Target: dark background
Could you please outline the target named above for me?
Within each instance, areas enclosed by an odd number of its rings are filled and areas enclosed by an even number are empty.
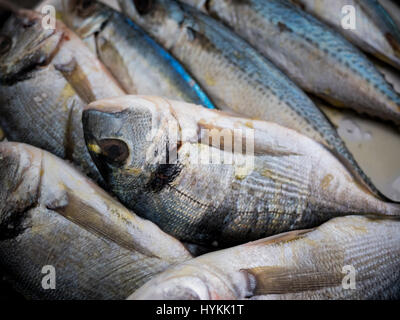
[[[8,278],[5,273],[0,267],[0,300],[20,300],[24,298],[13,290],[7,279]],[[37,5],[41,1],[35,0],[9,0],[9,2],[26,8],[32,8]],[[0,4],[0,29],[7,19],[9,15],[9,13],[3,10]]]

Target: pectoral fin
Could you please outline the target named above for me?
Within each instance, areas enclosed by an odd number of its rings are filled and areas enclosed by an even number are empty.
[[[255,295],[283,294],[317,290],[329,287],[335,287],[340,285],[344,276],[343,274],[337,271],[300,270],[281,267],[267,266],[269,267],[260,267],[249,269],[243,269],[242,272],[246,272],[251,279],[251,282],[255,285],[253,293]]]

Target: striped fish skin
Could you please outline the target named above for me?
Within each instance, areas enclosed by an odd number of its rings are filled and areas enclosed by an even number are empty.
[[[264,58],[246,43],[218,22],[204,15],[170,0],[158,0],[152,2],[149,12],[141,16],[136,10],[132,1],[119,1],[122,10],[180,60],[195,77],[220,109],[233,111],[248,117],[275,122],[281,125],[295,130],[310,137],[326,146],[345,161],[355,174],[361,178],[375,194],[381,195],[358,165],[327,118],[304,93],[270,62]]]
[[[240,1],[222,0],[222,1],[207,1],[208,14],[217,18],[231,27],[288,75],[297,84],[306,91],[316,95],[339,107],[348,107],[360,112],[400,124],[400,94],[393,89],[385,80],[363,53],[339,34],[309,14],[303,11],[286,0],[256,0]],[[197,1],[185,0],[185,2],[200,3]]]
[[[335,29],[348,39],[351,42],[363,50],[392,65],[400,69],[400,30],[390,16],[377,0],[353,0],[349,1],[345,0],[341,1],[317,0],[291,0],[294,4],[298,5],[304,10],[315,16]],[[344,29],[342,26],[342,20],[344,16],[341,9],[346,5],[355,7],[356,29]]]
[[[132,94],[158,95],[173,99],[200,104],[212,109],[216,107],[195,80],[184,68],[181,64],[138,26],[125,16],[109,7],[97,1],[74,0],[64,1],[62,6],[59,0],[46,2],[55,5],[62,20],[86,42],[93,47],[92,51],[96,52],[100,60],[105,64],[127,93]]]
[[[388,12],[398,27],[399,29],[400,27],[400,7],[397,1],[391,0],[379,0],[379,2],[384,9]]]
[[[357,216],[334,218],[316,229],[288,233],[227,249],[207,254],[173,267],[152,279],[128,298],[131,299],[181,299],[275,299],[323,300],[330,299],[398,299],[400,295],[400,221],[374,220]],[[355,272],[355,289],[343,287],[342,283],[349,283],[345,276],[349,274],[348,269]]]
[[[184,241],[205,245],[216,243],[222,246],[245,242],[294,229],[313,227],[335,216],[350,214],[366,214],[399,215],[400,205],[380,201],[364,188],[339,161],[325,148],[313,140],[294,131],[272,123],[230,116],[194,105],[176,101],[171,101],[158,97],[126,96],[117,98],[101,100],[91,104],[85,109],[82,117],[86,142],[93,158],[109,187],[122,202],[137,213],[159,225],[162,230]],[[222,141],[235,141],[235,152],[222,148]],[[204,159],[229,159],[210,164],[198,160],[197,155]],[[233,134],[236,130],[242,131],[242,136]]]
[[[153,275],[178,262],[182,262],[191,257],[181,243],[161,231],[158,227],[129,211],[113,198],[67,163],[49,153],[31,146],[19,143],[1,142],[0,148],[0,262],[2,269],[6,270],[17,290],[29,298],[38,299],[124,299],[134,290],[141,286]],[[56,269],[56,289],[46,291],[41,285],[43,276],[42,267],[51,265]]]
[[[124,92],[114,79],[78,37],[57,20],[56,30],[45,30],[41,24],[42,16],[32,11],[19,11],[14,14],[1,31],[1,39],[8,44],[0,56],[0,124],[3,128],[9,140],[27,143],[47,150],[62,158],[74,161],[85,172],[101,184],[102,179],[91,159],[84,142],[81,120],[83,107],[88,103],[97,99],[122,95]]]

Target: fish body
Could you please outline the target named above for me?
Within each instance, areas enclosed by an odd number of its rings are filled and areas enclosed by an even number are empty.
[[[210,16],[216,17],[229,26],[267,57],[296,83],[306,91],[323,98],[335,106],[352,108],[360,113],[364,113],[400,124],[400,94],[393,89],[386,81],[364,54],[338,33],[309,14],[303,11],[286,0],[259,0],[239,1],[223,0],[221,1],[207,1],[206,9]],[[186,0],[187,3],[198,4],[204,2]]]
[[[379,0],[379,2],[384,9],[389,13],[393,20],[396,24],[399,29],[400,27],[400,7],[397,1],[395,0]]]
[[[81,120],[82,110],[87,103],[102,98],[118,96],[124,93],[115,80],[78,37],[65,27],[61,22],[57,21],[55,30],[41,28],[42,15],[31,11],[23,10],[13,14],[1,31],[1,39],[4,45],[0,58],[0,124],[3,128],[9,140],[23,142],[45,149],[62,158],[74,161],[86,173],[100,182],[101,178],[89,155],[84,142]]]
[[[300,6],[304,10],[315,16],[338,31],[345,37],[354,44],[365,51],[400,69],[400,30],[388,13],[376,0],[328,1],[330,0],[291,0],[291,2]],[[355,29],[346,29],[341,25],[345,15],[342,10],[345,6],[352,6],[355,10]]]
[[[383,202],[375,197],[322,145],[294,131],[272,123],[231,116],[194,105],[155,97],[126,96],[113,99],[106,99],[90,104],[83,113],[83,122],[85,138],[93,159],[107,184],[123,203],[140,215],[156,223],[166,232],[184,241],[205,245],[215,244],[223,246],[244,242],[295,229],[314,227],[335,216],[350,214],[366,214],[399,215],[400,209],[399,205]]]
[[[1,142],[0,150],[0,263],[7,273],[16,289],[27,297],[35,299],[122,299],[146,282],[150,277],[171,265],[191,257],[181,243],[164,233],[152,223],[137,216],[64,161],[45,151],[21,143]],[[56,286],[54,290],[46,290],[41,283],[48,283],[43,279],[52,267],[56,274]]]
[[[87,43],[122,86],[127,93],[134,94],[156,95],[203,105],[209,108],[215,108],[213,103],[195,80],[180,63],[137,25],[125,16],[100,2],[92,1],[89,5],[84,1],[75,0],[65,1],[60,4],[60,0],[46,2],[53,3],[59,10],[60,18]]]
[[[131,1],[120,1],[121,9],[183,63],[205,89],[218,107],[223,110],[233,111],[247,117],[275,122],[304,134],[323,144],[344,160],[375,194],[380,194],[359,166],[327,118],[303,92],[269,61],[263,57],[245,42],[217,21],[189,7],[170,0],[158,0],[152,2],[146,14],[140,14]]]
[[[294,231],[201,256],[173,267],[155,277],[129,297],[129,299],[161,299],[176,300],[199,299],[215,300],[246,299],[296,299],[300,300],[353,299],[365,300],[372,299],[398,299],[400,295],[400,221],[372,220],[364,217],[348,216],[333,219],[313,230]]]

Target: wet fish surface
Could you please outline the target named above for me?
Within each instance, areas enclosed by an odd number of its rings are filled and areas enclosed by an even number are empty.
[[[197,79],[220,109],[234,111],[245,116],[274,122],[302,133],[324,144],[352,167],[355,173],[360,176],[374,193],[381,195],[358,165],[327,118],[299,88],[270,62],[263,57],[245,42],[224,26],[213,19],[186,6],[170,0],[159,0],[150,2],[148,8],[144,5],[136,8],[132,1],[120,1],[122,10],[180,60]],[[142,2],[136,1],[136,5]]]
[[[399,205],[381,201],[375,197],[325,148],[313,140],[294,131],[272,123],[235,117],[187,103],[172,101],[157,97],[127,96],[98,101],[89,105],[83,112],[83,122],[85,138],[93,159],[111,190],[117,195],[122,202],[140,215],[156,223],[166,232],[184,241],[207,245],[216,243],[221,246],[244,242],[295,229],[314,227],[335,216],[350,214],[361,214],[400,215]]]
[[[58,8],[58,13],[62,20],[86,42],[98,56],[101,61],[105,64],[127,93],[134,94],[156,95],[203,105],[209,108],[216,108],[212,102],[196,81],[184,68],[180,63],[137,25],[125,16],[109,7],[97,1],[75,0],[65,1],[55,0],[46,2]]]
[[[365,51],[400,69],[400,30],[390,16],[377,0],[343,0],[338,1],[320,0],[289,0],[292,2],[329,25],[334,28],[354,44]],[[347,29],[343,28],[342,23],[344,16],[342,8],[346,6],[352,6],[355,10],[355,29]]]
[[[67,163],[47,152],[21,143],[1,142],[0,147],[0,265],[5,269],[17,291],[32,299],[124,299],[153,276],[173,264],[189,259],[191,256],[181,243],[163,232],[151,222],[140,218],[130,211]],[[55,268],[55,289],[45,290],[42,279],[49,274],[50,267]]]
[[[399,29],[400,27],[400,6],[396,0],[379,0],[379,2],[386,10],[390,15],[398,27]]]
[[[223,0],[221,1],[207,1],[207,6],[203,7],[211,16],[216,17],[231,27],[282,70],[296,83],[306,91],[323,98],[335,106],[352,108],[360,113],[364,113],[399,124],[400,120],[400,94],[393,89],[386,81],[364,54],[338,33],[309,14],[303,11],[286,0],[259,0],[237,1]],[[183,0],[187,3],[198,4],[204,3],[194,0]]]
[[[101,182],[101,176],[92,162],[84,142],[81,120],[83,107],[88,103],[97,99],[122,95],[124,92],[114,79],[78,37],[65,27],[61,22],[57,21],[55,30],[41,28],[43,16],[33,11],[20,10],[13,14],[1,31],[0,74],[0,124],[3,128],[9,140],[23,142],[45,149],[62,158],[74,161],[81,169],[99,182]]]
[[[129,299],[166,299],[170,300],[207,299],[300,299],[324,299],[398,299],[400,295],[400,221],[374,220],[357,216],[348,216],[333,219],[313,230],[294,231],[265,239],[220,251],[207,254],[171,268],[151,280],[129,297]]]

